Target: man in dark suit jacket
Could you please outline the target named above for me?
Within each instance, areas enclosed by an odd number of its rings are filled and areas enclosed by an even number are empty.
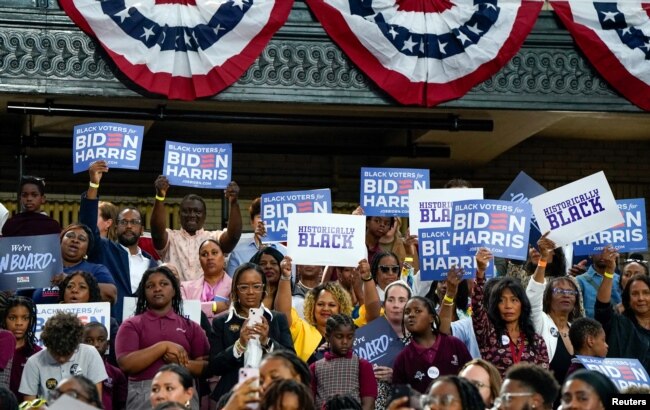
[[[114,277],[118,293],[117,300],[112,310],[112,314],[118,322],[122,322],[123,306],[123,297],[128,296],[133,296],[145,271],[150,268],[157,266],[157,262],[148,254],[139,248],[138,241],[144,230],[144,221],[138,209],[128,208],[124,209],[118,214],[117,223],[117,232],[118,240],[114,242],[106,238],[101,238],[97,225],[98,209],[98,192],[99,184],[104,173],[109,171],[105,161],[97,161],[89,166],[90,183],[87,192],[81,195],[80,222],[90,227],[93,232],[95,246],[88,255],[88,261],[102,264],[107,267]]]

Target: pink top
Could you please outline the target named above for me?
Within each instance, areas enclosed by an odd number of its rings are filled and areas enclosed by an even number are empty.
[[[168,228],[166,231],[168,235],[168,241],[163,250],[156,250],[163,262],[169,262],[175,264],[179,269],[179,273],[181,281],[188,281],[197,279],[203,276],[203,271],[200,264],[199,257],[199,247],[201,243],[207,239],[213,239],[218,241],[223,231],[219,230],[215,231],[197,230],[195,235],[191,235],[181,228],[180,230],[173,230]]]
[[[212,311],[212,303],[215,296],[216,296],[229,300],[231,291],[232,279],[224,272],[223,278],[213,287],[205,281],[203,275],[198,279],[181,283],[181,288],[182,298],[185,300],[200,300],[202,310],[210,320],[212,318],[216,315]]]

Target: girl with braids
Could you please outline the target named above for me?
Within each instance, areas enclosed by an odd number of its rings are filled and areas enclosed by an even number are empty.
[[[353,352],[353,346],[355,330],[354,322],[349,315],[337,314],[328,318],[326,322],[326,339],[329,345],[329,352],[325,352],[325,357],[310,365],[311,379],[311,386],[317,408],[321,408],[329,399],[337,395],[350,395],[361,405],[364,410],[374,410],[374,403],[377,396],[377,385],[372,366],[369,362],[356,356]]]
[[[439,331],[440,321],[432,302],[424,297],[415,296],[408,301],[404,310],[404,327],[410,334],[410,341],[404,349],[396,357],[393,367],[393,384],[409,384],[419,392],[424,393],[432,381],[443,375],[457,374],[464,364],[472,359],[464,343],[454,336],[445,335]]]
[[[477,265],[476,278],[472,300],[473,313],[472,318],[474,330],[480,349],[482,358],[494,364],[503,377],[508,367],[523,361],[536,364],[545,369],[549,369],[549,358],[547,348],[543,338],[536,333],[531,316],[531,304],[522,286],[519,281],[510,277],[504,277],[497,282],[491,290],[487,310],[483,301],[485,282],[485,271],[492,256],[491,252],[485,248],[480,248],[475,256]]]
[[[37,345],[35,336],[37,312],[35,306],[30,299],[19,296],[14,296],[5,300],[3,304],[0,308],[0,326],[9,331],[13,334],[16,340],[16,346],[13,358],[11,369],[9,385],[10,390],[15,394],[19,402],[25,400],[23,396],[18,390],[25,364],[30,357],[42,349]]]
[[[178,282],[171,271],[164,267],[156,267],[145,272],[136,292],[137,300],[135,316],[124,321],[118,331],[116,343],[116,355],[119,366],[129,379],[128,385],[127,408],[131,410],[140,410],[151,409],[148,399],[151,389],[152,380],[161,367],[167,363],[176,363],[187,368],[195,376],[200,376],[206,364],[205,358],[209,352],[209,345],[207,337],[199,325],[182,316],[182,300]],[[194,396],[191,407],[198,410],[198,397]]]

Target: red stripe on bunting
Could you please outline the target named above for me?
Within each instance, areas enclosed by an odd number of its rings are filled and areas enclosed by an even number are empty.
[[[144,64],[132,64],[123,56],[114,52],[109,48],[98,38],[102,46],[120,70],[131,80],[139,86],[150,92],[165,95],[170,99],[192,100],[217,94],[238,80],[260,55],[274,34],[286,21],[293,5],[293,0],[283,0],[275,2],[269,21],[264,27],[239,54],[228,59],[221,66],[215,67],[206,74],[189,77],[173,76],[169,73],[163,72],[153,72]],[[87,21],[78,10],[72,0],[60,0],[61,6],[71,19],[85,32],[91,36],[97,38]]]
[[[650,110],[650,86],[631,74],[612,52],[609,46],[602,41],[591,29],[583,25],[575,23],[568,2],[562,1],[552,1],[551,4],[554,10],[569,31],[581,50],[604,79],[627,99],[644,110]]]
[[[454,7],[453,3],[449,0],[434,0],[430,1],[414,0],[396,0],[397,9],[400,11],[409,11],[418,12],[437,13],[442,12],[451,8]]]
[[[367,50],[347,24],[339,11],[327,4],[322,0],[305,0],[325,29],[327,33],[357,66],[379,87],[400,103],[408,105],[433,106],[443,102],[462,97],[473,87],[489,78],[501,69],[519,50],[532,28],[543,5],[542,1],[523,1],[517,13],[517,18],[512,30],[511,34],[501,48],[496,58],[483,64],[475,71],[461,78],[445,83],[413,82],[405,76],[397,72],[385,68],[372,53]]]

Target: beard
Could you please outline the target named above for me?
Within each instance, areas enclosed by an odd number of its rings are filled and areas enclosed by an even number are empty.
[[[132,246],[138,243],[139,237],[140,236],[136,234],[132,234],[132,236],[128,237],[122,234],[118,236],[118,242],[122,245],[126,247]]]

